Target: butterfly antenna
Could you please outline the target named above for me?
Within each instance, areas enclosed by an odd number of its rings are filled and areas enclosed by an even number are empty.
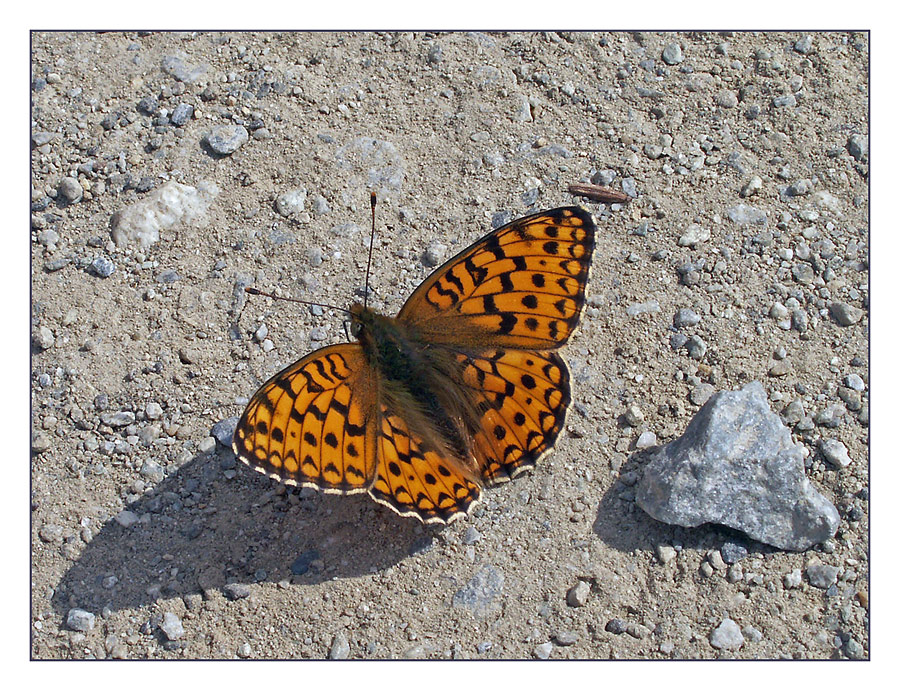
[[[338,310],[347,314],[351,314],[350,310],[343,308],[321,303],[314,302],[281,296],[266,292],[260,290],[252,287],[245,287],[245,292],[254,295],[258,295],[268,297],[277,300],[281,300],[295,302],[301,304],[313,306],[317,306],[328,309]]]
[[[377,201],[376,194],[373,190],[370,197],[372,224],[371,229],[369,253],[365,278],[364,297],[364,307],[366,307],[369,290],[369,278],[373,251],[375,230],[375,212]]]

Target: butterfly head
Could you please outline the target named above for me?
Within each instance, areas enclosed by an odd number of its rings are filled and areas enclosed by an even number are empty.
[[[377,314],[371,309],[359,303],[354,303],[350,309],[350,321],[351,319],[350,331],[353,337],[361,341],[365,341],[370,336],[374,322]]]

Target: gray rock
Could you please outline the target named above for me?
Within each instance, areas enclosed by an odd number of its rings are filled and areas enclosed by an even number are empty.
[[[807,54],[811,49],[813,40],[811,35],[806,35],[795,42],[793,47],[795,51],[801,54]]]
[[[802,577],[800,569],[796,568],[789,573],[784,575],[782,580],[783,584],[786,589],[793,589],[799,587],[802,581]]]
[[[749,205],[739,204],[727,210],[726,214],[731,222],[741,225],[758,225],[763,226],[767,225],[767,217],[765,212]]]
[[[646,313],[655,313],[660,311],[660,306],[658,301],[654,300],[651,300],[643,303],[635,303],[629,304],[626,308],[626,313],[630,316],[635,316]]]
[[[723,561],[727,564],[733,564],[745,558],[748,554],[748,550],[742,545],[732,541],[728,541],[723,544],[720,550]]]
[[[682,308],[677,311],[673,319],[673,324],[676,329],[693,326],[700,322],[700,316],[693,310],[686,308]]]
[[[228,599],[233,600],[248,598],[252,591],[248,585],[240,583],[228,583],[223,588],[223,592]]]
[[[814,420],[817,425],[828,428],[836,428],[841,426],[845,412],[845,408],[839,403],[835,403],[830,405],[815,415]]]
[[[855,324],[861,320],[865,313],[861,309],[843,302],[833,302],[829,307],[830,314],[837,323],[841,326],[849,326]]]
[[[129,510],[124,510],[115,515],[115,521],[124,528],[128,528],[135,524],[139,521],[139,517],[133,512]]]
[[[483,616],[489,613],[500,610],[500,604],[499,599],[503,592],[504,576],[502,572],[490,565],[485,565],[477,572],[467,584],[453,595],[452,606],[469,609],[477,616]]]
[[[84,192],[83,188],[77,179],[72,177],[62,177],[58,187],[58,192],[64,199],[68,203],[78,203],[83,197]]]
[[[222,155],[230,155],[236,151],[247,142],[249,138],[249,134],[246,128],[240,125],[222,125],[214,128],[206,135],[206,142],[215,153]]]
[[[160,629],[169,641],[174,641],[179,639],[184,636],[185,630],[180,618],[172,612],[166,611],[163,620],[160,625]]]
[[[427,247],[422,257],[422,263],[428,267],[434,267],[441,263],[448,249],[447,245],[434,240]]]
[[[334,637],[327,657],[332,660],[341,660],[348,659],[350,652],[350,646],[345,634],[342,632],[337,632]]]
[[[681,46],[677,43],[672,42],[666,45],[662,52],[661,56],[664,62],[669,65],[675,65],[683,62],[684,58]]]
[[[709,240],[711,236],[709,229],[696,224],[691,224],[678,239],[678,245],[685,247],[693,247],[701,243]]]
[[[839,567],[817,563],[812,563],[807,568],[807,577],[811,585],[824,590],[835,584],[840,571]]]
[[[47,350],[53,347],[55,343],[55,336],[52,330],[48,327],[42,325],[34,330],[32,337],[32,342],[41,350]]]
[[[113,413],[102,413],[100,416],[101,422],[111,427],[125,427],[135,422],[135,414],[130,411],[120,411]]]
[[[694,335],[689,338],[685,344],[685,346],[691,358],[699,360],[703,358],[707,350],[707,346],[704,340],[699,335]]]
[[[737,650],[744,644],[744,638],[742,632],[736,622],[729,618],[725,618],[720,624],[710,635],[710,643],[714,648],[728,650]]]
[[[805,475],[801,448],[791,441],[790,432],[770,409],[764,389],[759,382],[752,382],[741,390],[717,393],[698,411],[681,437],[656,451],[637,488],[636,501],[641,508],[659,521],[693,528],[708,522],[725,525],[742,531],[754,539],[783,549],[801,551],[834,535],[839,523],[839,515],[834,506],[811,486]]]
[[[90,267],[94,274],[102,278],[107,278],[115,272],[116,268],[115,264],[109,258],[102,256],[97,256],[91,263]]]
[[[836,468],[843,468],[848,466],[851,462],[846,446],[841,441],[834,439],[825,439],[820,442],[820,450],[824,459],[831,465]]]
[[[233,435],[238,421],[238,417],[230,417],[220,421],[213,426],[211,430],[211,436],[215,438],[218,443],[224,447],[231,448]]]
[[[535,658],[545,660],[549,658],[552,652],[553,648],[553,644],[550,642],[546,642],[535,647],[533,654]]]
[[[654,447],[657,443],[657,437],[655,433],[651,431],[644,431],[639,436],[635,443],[635,449],[644,449]]]
[[[569,589],[566,596],[566,602],[571,607],[580,607],[586,604],[591,590],[589,582],[579,580],[578,583]]]
[[[175,126],[180,127],[187,123],[190,120],[194,113],[194,106],[186,103],[182,103],[176,106],[171,116],[171,121]]]
[[[867,136],[856,134],[850,136],[847,142],[847,149],[851,156],[858,161],[862,161],[867,158],[868,154],[869,145]]]
[[[173,77],[179,81],[190,84],[195,82],[208,72],[205,64],[195,65],[186,61],[186,55],[182,54],[177,55],[168,55],[163,58],[161,65],[163,72]]]
[[[275,204],[277,212],[285,217],[297,215],[305,210],[305,204],[308,192],[306,188],[301,187],[281,193],[276,197]]]
[[[605,626],[605,631],[618,635],[626,632],[627,628],[627,623],[621,619],[615,618],[608,621]]]
[[[165,476],[163,468],[155,461],[148,459],[143,463],[139,474],[151,482],[156,483],[161,482]]]
[[[567,630],[556,632],[554,639],[559,646],[571,646],[578,642],[578,636],[575,632]]]
[[[859,375],[855,373],[851,373],[845,377],[844,381],[846,386],[856,391],[860,392],[864,391],[865,387],[865,383]]]
[[[206,212],[219,190],[213,183],[200,182],[196,188],[170,180],[145,198],[119,210],[112,217],[110,222],[112,239],[119,248],[131,245],[138,245],[145,250],[160,239],[160,232],[181,223],[196,226],[203,226],[207,221]]]
[[[68,611],[66,618],[66,624],[69,629],[82,632],[90,631],[94,628],[96,616],[92,613],[78,608],[73,608]]]

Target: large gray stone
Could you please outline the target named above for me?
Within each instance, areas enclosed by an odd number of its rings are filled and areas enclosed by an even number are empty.
[[[792,442],[789,430],[770,409],[763,386],[755,380],[739,391],[720,392],[711,397],[691,421],[682,437],[660,448],[646,467],[636,494],[638,506],[659,521],[693,528],[705,523],[717,523],[740,530],[755,539],[782,549],[802,551],[833,536],[839,524],[839,515],[834,506],[811,485],[805,475],[801,448]]]

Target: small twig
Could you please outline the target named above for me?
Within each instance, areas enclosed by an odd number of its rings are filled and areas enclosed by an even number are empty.
[[[605,203],[626,203],[630,201],[630,197],[626,193],[607,187],[593,184],[583,183],[570,184],[568,190],[571,194],[586,197],[594,201]]]

